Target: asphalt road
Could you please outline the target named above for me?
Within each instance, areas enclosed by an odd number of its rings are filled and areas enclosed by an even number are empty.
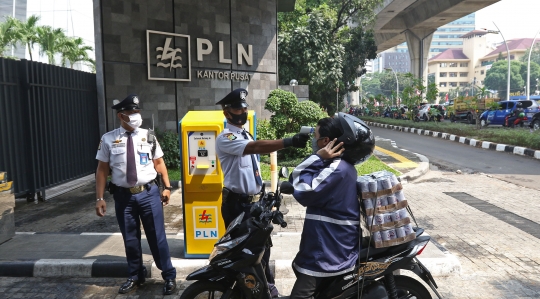
[[[496,178],[522,186],[535,189],[540,191],[540,161],[526,156],[521,156],[508,153],[500,152],[473,147],[452,141],[437,138],[376,127],[372,127],[375,135],[395,141],[398,147],[427,156],[431,163],[444,171],[453,171],[460,170],[464,172],[473,173],[479,172],[491,175]]]

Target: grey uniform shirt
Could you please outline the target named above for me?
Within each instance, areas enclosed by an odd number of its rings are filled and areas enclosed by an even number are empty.
[[[126,130],[120,127],[103,135],[97,152],[96,159],[103,162],[108,162],[112,171],[111,182],[118,186],[128,188],[133,186],[128,185],[126,176],[127,144],[127,138]],[[148,183],[155,179],[157,174],[152,160],[161,158],[164,153],[155,139],[156,145],[155,156],[151,157],[152,144],[147,141],[147,129],[135,129],[132,135],[132,139],[134,148],[135,162],[137,173],[137,181],[136,185],[143,185]]]
[[[247,144],[252,141],[250,135],[246,140],[242,134],[243,129],[227,123],[227,127],[218,136],[216,142],[216,152],[220,161],[222,170],[224,174],[224,186],[236,193],[254,194],[259,193],[262,186],[258,185],[255,180],[251,155],[242,155]],[[259,163],[256,158],[257,167],[260,171]]]

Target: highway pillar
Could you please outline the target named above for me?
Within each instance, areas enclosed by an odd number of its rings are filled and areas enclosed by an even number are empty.
[[[427,87],[427,61],[429,53],[431,42],[435,31],[431,30],[409,30],[411,29],[405,31],[406,38],[411,62],[411,73],[417,78],[422,78],[424,83]]]

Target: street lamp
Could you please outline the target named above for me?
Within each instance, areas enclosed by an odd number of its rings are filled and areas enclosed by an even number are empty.
[[[290,79],[289,85],[292,86],[293,92],[295,94],[296,94],[295,91],[295,86],[299,85],[298,84],[298,81],[296,79],[292,79],[291,81]]]
[[[531,55],[533,51],[535,43],[537,36],[540,31],[538,32],[537,32],[532,42],[530,51],[529,52],[527,70],[527,91],[526,96],[527,94],[527,100],[530,100],[530,63]]]
[[[396,96],[399,100],[399,83],[398,78],[396,73],[392,67],[387,67],[389,68],[385,68],[385,70],[390,71],[390,70],[394,73],[396,80],[396,88],[397,94],[396,92]],[[397,104],[397,99],[396,102]]]
[[[488,32],[486,33],[500,34],[503,39],[504,42],[507,50],[508,69],[507,80],[507,96],[506,100],[509,100],[510,94],[510,72],[511,68],[510,59],[510,54],[508,46],[508,44],[505,39],[502,33],[496,24],[493,22],[498,31],[492,30],[487,30],[486,28],[482,28]]]

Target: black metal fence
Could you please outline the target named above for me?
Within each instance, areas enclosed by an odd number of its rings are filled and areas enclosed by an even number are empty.
[[[26,196],[30,198],[46,189],[93,173],[97,164],[95,158],[99,138],[96,79],[95,74],[24,60],[18,61],[0,58],[0,170],[7,171],[8,179],[14,181],[14,191],[17,197]]]

